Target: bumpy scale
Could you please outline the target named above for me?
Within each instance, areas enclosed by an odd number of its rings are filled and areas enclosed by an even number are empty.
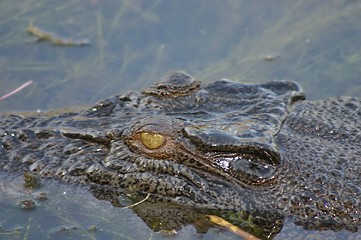
[[[169,202],[212,211],[228,211],[247,212],[262,217],[270,222],[281,223],[286,216],[292,216],[296,223],[310,229],[345,229],[356,232],[361,222],[360,206],[361,184],[361,99],[343,97],[314,101],[305,101],[302,89],[298,84],[288,81],[273,81],[261,84],[246,84],[223,80],[204,85],[185,73],[179,72],[170,75],[141,93],[132,92],[106,99],[91,107],[79,112],[57,112],[25,114],[5,113],[1,115],[0,170],[10,172],[32,172],[44,178],[54,178],[62,181],[97,186],[95,193],[107,189],[115,192],[119,190],[142,194],[150,193],[154,202]],[[144,208],[138,210],[141,216]]]

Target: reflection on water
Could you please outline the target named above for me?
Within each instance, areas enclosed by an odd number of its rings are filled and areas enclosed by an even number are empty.
[[[212,81],[221,78],[228,78],[245,82],[261,82],[274,79],[289,79],[297,81],[304,87],[307,97],[313,99],[344,95],[361,96],[360,72],[361,62],[361,38],[360,19],[361,3],[357,1],[346,1],[328,0],[314,2],[304,0],[290,1],[275,0],[264,2],[229,0],[183,1],[97,0],[86,1],[76,0],[71,1],[3,0],[0,4],[0,97],[29,81],[33,83],[14,95],[0,101],[0,111],[25,111],[91,104],[107,96],[132,89],[139,90],[154,82],[170,70],[184,70],[204,81]],[[47,42],[39,42],[26,32],[29,22],[52,34],[67,39],[89,39],[90,45],[69,47],[57,46]],[[0,220],[0,234],[3,228],[13,229],[22,224],[35,228],[35,217],[19,215],[23,222]],[[0,212],[6,211],[8,216],[17,216],[17,208],[5,202]],[[58,213],[56,208],[44,213],[43,217],[70,220]],[[120,221],[114,214],[106,212],[103,220],[107,222]],[[132,236],[124,227],[120,231],[116,228],[108,228],[119,235]],[[219,232],[211,230],[207,237],[219,238]],[[193,236],[195,229],[189,229],[180,236]],[[145,238],[153,235],[142,227]],[[69,204],[76,204],[77,199],[69,197]],[[21,230],[18,237],[22,238],[26,232]],[[290,223],[288,229],[299,229]],[[76,225],[85,218],[75,219]],[[125,215],[132,219],[130,211]],[[233,238],[227,234],[221,237]]]

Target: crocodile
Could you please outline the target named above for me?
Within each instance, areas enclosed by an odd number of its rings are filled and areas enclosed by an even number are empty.
[[[0,113],[0,171],[8,173],[30,173],[45,179],[56,179],[62,182],[89,186],[94,195],[104,196],[103,192],[122,193],[131,193],[150,196],[149,202],[182,206],[194,215],[196,209],[227,213],[248,212],[276,223],[290,216],[293,221],[307,229],[327,229],[357,232],[361,223],[361,99],[350,97],[338,97],[315,101],[306,100],[301,86],[295,82],[275,80],[260,84],[240,83],[225,79],[205,84],[184,72],[174,72],[141,92],[129,92],[105,99],[90,107],[80,109],[65,109],[46,112]],[[141,204],[137,212],[146,218],[154,208],[147,212]]]

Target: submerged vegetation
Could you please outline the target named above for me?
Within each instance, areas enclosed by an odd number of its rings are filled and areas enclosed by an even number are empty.
[[[0,6],[0,111],[48,109],[93,103],[104,97],[131,89],[142,89],[168,72],[175,70],[186,70],[203,81],[211,81],[221,78],[228,78],[245,82],[257,82],[275,79],[288,79],[298,81],[304,88],[308,98],[321,98],[340,95],[361,96],[360,74],[361,70],[361,56],[360,5],[358,1],[323,1],[317,2],[304,0],[290,1],[274,0],[260,4],[253,1],[226,0],[194,1],[170,1],[162,0],[150,1],[130,0],[88,1],[74,0],[70,1],[2,0]],[[48,191],[48,200],[38,205],[34,216],[20,211],[10,203],[35,199],[36,193],[25,189],[22,195],[0,196],[0,210],[5,218],[0,220],[0,236],[28,239],[41,236],[56,237],[67,231],[70,236],[85,236],[89,239],[96,239],[100,236],[130,239],[163,239],[162,233],[154,233],[133,214],[131,209],[113,210],[109,204],[97,201],[68,188],[59,193],[51,186],[41,186]],[[232,239],[234,234],[209,230],[206,239]],[[188,227],[171,238],[188,238],[197,234],[194,227]],[[71,39],[89,39],[90,44],[86,47],[72,48],[60,47],[56,45],[85,45],[87,41],[68,40],[58,36],[65,36]],[[54,44],[37,43],[28,32],[40,39]],[[7,186],[0,185],[0,190],[12,188],[11,184]],[[93,212],[94,206],[104,208],[99,212]],[[293,224],[288,224],[285,229],[296,228]],[[300,239],[306,233],[299,229]],[[135,225],[129,230],[129,220]],[[22,184],[14,184],[20,188]],[[37,25],[27,25],[32,22]]]
[[[35,26],[34,26],[32,22],[29,22],[27,29],[27,32],[37,38],[37,41],[46,41],[51,43],[57,46],[80,46],[87,45],[90,43],[86,40],[80,40],[76,41],[74,40],[70,40],[58,37],[53,34],[47,32]]]
[[[53,1],[22,1],[15,3],[5,0],[0,3],[1,19],[0,57],[1,82],[10,82],[7,86],[0,89],[1,96],[32,78],[34,84],[28,93],[15,100],[3,102],[0,110],[25,109],[49,109],[79,104],[89,104],[112,94],[130,89],[140,89],[142,85],[148,85],[168,72],[174,70],[185,70],[204,81],[210,81],[220,78],[229,78],[245,82],[256,82],[274,79],[290,79],[300,82],[309,98],[322,98],[335,95],[360,95],[359,75],[361,62],[359,19],[357,0],[344,3],[337,1],[320,2],[316,3],[300,0],[287,3],[282,2],[282,10],[277,7],[277,0],[261,4],[250,1],[198,2],[188,3],[161,1],[146,2],[142,1],[86,1],[75,0],[64,3]],[[84,44],[84,41],[67,40],[51,35],[48,31],[74,39],[87,39],[92,43],[85,48],[63,49],[47,44],[25,44],[33,41],[33,37],[26,33],[29,22],[34,22],[47,32],[30,25],[30,30],[41,39],[47,39],[64,44]]]

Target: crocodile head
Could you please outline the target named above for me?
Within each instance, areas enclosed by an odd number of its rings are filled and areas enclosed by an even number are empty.
[[[121,105],[122,111],[111,111],[115,120],[118,113],[118,121],[114,122],[107,134],[110,138],[110,151],[102,163],[91,167],[87,171],[89,178],[98,183],[146,192],[176,202],[225,209],[246,209],[255,202],[253,197],[246,196],[254,193],[254,189],[272,184],[282,170],[283,160],[273,138],[279,131],[288,113],[290,106],[296,101],[304,98],[301,87],[295,83],[287,81],[272,81],[261,85],[243,84],[226,80],[222,80],[203,86],[196,80],[181,71],[168,76],[158,83],[140,93],[129,93],[120,97],[118,105]],[[102,107],[98,107],[99,112],[102,112]]]
[[[298,101],[305,99],[301,87],[291,81],[272,81],[262,84],[246,84],[223,80],[202,84],[186,73],[179,72],[172,74],[140,93],[132,92],[108,98],[85,110],[18,114],[0,114],[0,170],[15,172],[31,171],[45,178],[57,178],[65,182],[80,183],[90,185],[90,190],[98,197],[118,200],[118,195],[127,192],[136,197],[149,195],[154,203],[163,205],[159,208],[140,206],[136,211],[152,225],[152,215],[159,216],[166,212],[171,216],[179,216],[179,210],[163,209],[171,201],[178,207],[187,208],[187,214],[193,215],[194,211],[220,211],[224,212],[253,214],[256,224],[274,229],[271,223],[281,226],[285,216],[293,216],[297,223],[311,229],[346,229],[357,231],[360,221],[360,149],[360,128],[361,104],[359,99],[346,97],[314,101]],[[185,220],[185,224],[195,219]]]

